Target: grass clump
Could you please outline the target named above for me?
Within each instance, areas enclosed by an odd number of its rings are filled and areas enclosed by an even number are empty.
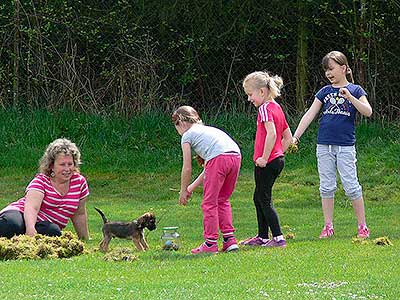
[[[375,245],[386,246],[393,246],[393,244],[388,237],[384,236],[385,237],[380,237],[373,240],[373,242]]]
[[[51,237],[38,234],[33,237],[22,235],[15,236],[10,239],[4,238],[0,238],[0,260],[18,260],[41,259],[68,258],[79,255],[85,252],[85,248],[84,243],[77,238],[72,232],[66,231],[59,237]]]
[[[128,262],[132,262],[138,259],[138,257],[137,256],[133,254],[132,250],[129,248],[123,247],[119,247],[121,248],[116,248],[104,255],[104,260],[107,261],[115,261],[115,262],[119,261]]]
[[[284,225],[283,224],[282,229],[285,233],[284,232],[284,236],[286,240],[295,239],[296,236],[295,229],[288,225]],[[272,236],[271,237],[272,239]]]
[[[356,238],[356,237],[352,239],[352,243],[357,244],[366,245],[373,244],[371,245],[386,246],[393,246],[393,244],[390,239],[386,236],[382,236],[384,237],[379,237],[372,240],[369,240],[361,238]]]

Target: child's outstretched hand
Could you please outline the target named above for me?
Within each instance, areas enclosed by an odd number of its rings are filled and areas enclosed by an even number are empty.
[[[179,200],[178,204],[179,203],[181,205],[186,206],[188,202],[188,198],[186,198],[180,197]]]
[[[179,202],[177,202],[181,205],[186,206],[188,204],[189,198],[190,198],[192,193],[186,190],[185,191],[181,192],[183,191],[180,192]]]

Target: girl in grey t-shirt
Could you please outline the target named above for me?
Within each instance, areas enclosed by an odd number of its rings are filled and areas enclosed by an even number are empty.
[[[172,120],[178,133],[182,136],[181,143],[183,158],[179,204],[186,205],[194,189],[203,183],[203,200],[201,205],[203,212],[203,223],[204,227],[203,234],[205,241],[198,247],[192,250],[193,255],[205,252],[218,253],[218,245],[219,229],[223,237],[223,244],[222,251],[227,252],[239,249],[234,234],[235,230],[232,223],[232,212],[230,203],[230,199],[235,187],[239,173],[241,161],[241,156],[239,147],[231,137],[223,131],[217,128],[204,125],[195,109],[189,106],[180,106],[172,115]],[[204,162],[204,170],[191,184],[192,160],[192,149]]]

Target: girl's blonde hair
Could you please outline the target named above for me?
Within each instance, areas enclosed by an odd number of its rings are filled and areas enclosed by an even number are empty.
[[[195,123],[201,124],[203,123],[198,113],[193,107],[189,106],[181,106],[177,110],[176,109],[172,115],[172,120],[175,125],[182,121],[194,124]]]
[[[322,62],[322,66],[325,72],[329,67],[329,59],[331,59],[341,66],[345,65],[346,67],[346,77],[350,82],[354,83],[354,79],[353,76],[352,71],[348,63],[347,57],[341,52],[337,51],[332,51],[323,57]]]
[[[57,157],[60,154],[70,155],[73,159],[74,164],[76,172],[79,172],[79,166],[81,163],[80,157],[81,155],[79,150],[76,144],[67,139],[63,138],[59,138],[50,143],[44,153],[39,163],[39,171],[47,176],[51,176],[52,168]]]
[[[271,77],[268,72],[257,71],[247,75],[243,81],[243,88],[246,90],[251,90],[264,88],[268,88],[269,92],[269,96],[272,100],[281,95],[281,90],[283,86],[283,82],[282,78],[277,75]]]

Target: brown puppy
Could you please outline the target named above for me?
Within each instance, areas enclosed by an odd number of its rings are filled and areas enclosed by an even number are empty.
[[[147,250],[149,247],[145,239],[144,234],[144,228],[148,228],[150,230],[156,229],[156,218],[154,213],[147,212],[137,219],[130,222],[109,222],[102,211],[95,207],[95,209],[101,216],[103,220],[104,224],[102,228],[103,235],[103,239],[100,244],[99,247],[101,251],[106,252],[108,251],[108,246],[110,242],[113,237],[124,238],[132,239],[132,240],[136,247],[140,251]]]

